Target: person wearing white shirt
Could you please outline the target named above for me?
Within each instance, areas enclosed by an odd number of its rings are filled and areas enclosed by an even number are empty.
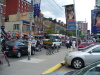
[[[72,42],[72,46],[73,50],[77,47],[75,47],[76,42],[74,39]]]

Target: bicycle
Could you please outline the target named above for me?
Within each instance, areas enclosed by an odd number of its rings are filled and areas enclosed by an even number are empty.
[[[50,46],[46,46],[46,55],[49,55],[54,54],[53,51],[53,50]]]
[[[9,67],[10,65],[9,61],[5,52],[0,52],[0,57],[1,57],[0,61],[0,65],[3,65],[4,61],[5,59],[8,65]]]

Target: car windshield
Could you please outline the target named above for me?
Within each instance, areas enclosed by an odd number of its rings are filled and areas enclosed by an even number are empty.
[[[76,71],[72,75],[89,75],[87,73],[89,73],[91,68],[93,68],[94,71],[94,67],[96,67],[97,65],[100,65],[100,61],[98,61],[94,63],[87,66],[88,66]],[[100,74],[100,66],[99,66],[99,74]],[[93,75],[92,73],[91,75]],[[90,74],[89,74],[90,75]]]
[[[15,41],[6,41],[6,45],[10,45],[10,46],[14,45]]]

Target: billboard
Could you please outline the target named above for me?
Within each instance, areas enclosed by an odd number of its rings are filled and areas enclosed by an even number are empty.
[[[99,33],[100,31],[100,9],[93,9],[95,10],[91,10],[91,29],[92,33]]]
[[[75,19],[75,15],[74,11],[75,13],[74,8],[74,4],[70,4],[72,5],[66,5],[65,8],[65,14],[66,18],[67,30],[76,30],[76,23]]]

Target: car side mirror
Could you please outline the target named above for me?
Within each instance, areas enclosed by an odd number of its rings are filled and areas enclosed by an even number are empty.
[[[87,52],[91,54],[93,52],[91,51]]]

